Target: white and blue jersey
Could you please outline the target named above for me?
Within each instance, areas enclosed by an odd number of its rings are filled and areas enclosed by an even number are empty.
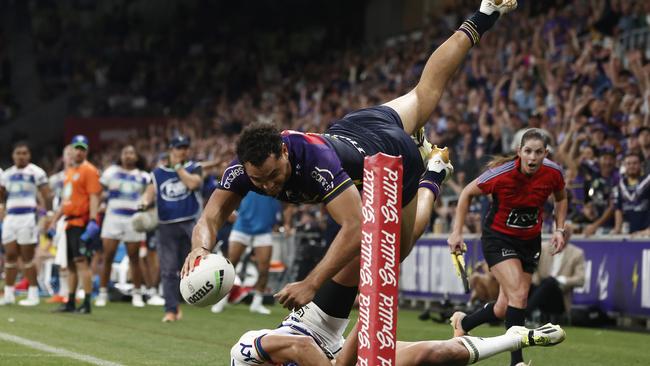
[[[30,163],[25,168],[19,168],[13,166],[0,174],[0,184],[6,191],[6,211],[7,215],[12,215],[35,214],[37,206],[37,196],[39,188],[49,182],[46,174],[42,169],[35,165]]]
[[[65,174],[65,169],[54,174],[49,177],[49,181],[48,183],[52,193],[52,209],[55,213],[59,209],[61,204],[64,184]]]
[[[342,335],[348,324],[349,319],[333,317],[323,312],[315,303],[311,302],[301,308],[291,312],[276,329],[260,329],[246,332],[231,349],[231,366],[276,366],[272,361],[270,356],[263,348],[261,342],[262,338],[268,335],[293,336],[307,336],[312,338],[328,358],[332,359],[341,351],[344,341]],[[298,366],[293,361],[278,366]]]
[[[127,170],[117,165],[113,165],[106,170],[100,177],[100,182],[106,189],[108,193],[107,206],[106,211],[108,215],[116,215],[130,217],[137,211],[137,207],[141,197],[151,180],[150,175],[146,172],[137,169]]]
[[[646,229],[650,226],[650,216],[648,213],[650,209],[650,175],[647,175],[633,181],[626,177],[621,178],[614,192],[614,197],[616,208],[622,211],[624,220],[629,223],[629,229],[630,233]]]
[[[199,189],[192,191],[184,184],[174,169],[166,167],[158,167],[152,173],[152,178],[154,186],[156,190],[156,201],[158,214],[160,223],[165,224],[188,221],[197,218],[200,214],[202,206],[201,190]],[[184,163],[184,168],[188,173],[201,175],[201,167],[196,162],[191,161]]]
[[[250,191],[241,201],[237,214],[237,219],[232,230],[242,232],[249,235],[256,235],[271,232],[277,220],[277,215],[280,210],[280,205],[278,201],[272,197],[263,195]]]

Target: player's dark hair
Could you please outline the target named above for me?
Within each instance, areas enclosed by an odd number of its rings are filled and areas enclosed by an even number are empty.
[[[544,130],[537,128],[530,128],[522,135],[521,140],[519,146],[520,150],[525,144],[525,143],[531,140],[538,140],[543,142],[544,148],[548,147],[550,140],[550,138],[548,134],[544,132]],[[512,154],[504,156],[497,156],[491,159],[487,164],[488,168],[494,168],[501,165],[514,160],[517,158],[517,154]]]
[[[279,130],[269,123],[254,123],[244,129],[241,135],[236,150],[238,158],[242,164],[249,163],[255,166],[261,166],[272,153],[279,158],[282,148],[282,139]]]
[[[19,148],[22,147],[24,147],[31,151],[30,146],[28,142],[24,140],[20,140],[20,141],[15,142],[12,147],[12,151],[14,151]]]

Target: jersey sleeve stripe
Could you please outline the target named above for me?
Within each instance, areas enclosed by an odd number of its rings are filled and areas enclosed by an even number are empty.
[[[561,166],[554,162],[548,159],[544,159],[543,161],[543,165],[550,167],[557,170],[561,173],[564,174],[563,168]]]
[[[650,186],[650,174],[648,175],[647,175],[639,185],[637,189],[637,192],[641,193]],[[621,184],[623,180],[624,179],[620,179]]]
[[[337,191],[338,189],[348,182],[351,181],[351,178],[348,178],[342,182],[333,189],[333,190],[323,197],[323,200],[325,200],[331,195]]]
[[[478,184],[484,183],[502,174],[512,170],[515,166],[515,162],[513,161],[502,165],[493,169],[490,169],[483,173],[478,179]]]
[[[262,358],[263,360],[268,362],[272,362],[272,361],[269,354],[262,348],[261,344],[261,340],[265,335],[259,336],[261,337],[256,338],[254,342],[254,346],[257,352]]]

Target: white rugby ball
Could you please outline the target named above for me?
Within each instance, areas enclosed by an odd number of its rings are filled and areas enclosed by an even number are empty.
[[[234,266],[227,259],[220,255],[214,254],[210,254],[204,257],[198,257],[195,262],[195,267],[190,273],[181,279],[180,284],[180,290],[183,298],[188,304],[203,307],[216,304],[220,300],[228,295],[233,285],[235,274]]]

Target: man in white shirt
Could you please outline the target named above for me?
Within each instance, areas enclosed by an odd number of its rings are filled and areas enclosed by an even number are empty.
[[[12,156],[15,165],[3,172],[0,176],[0,202],[5,202],[6,215],[3,223],[2,240],[5,251],[5,287],[4,298],[0,301],[0,305],[12,304],[16,302],[14,291],[14,286],[17,275],[17,263],[19,254],[23,262],[24,275],[29,282],[28,297],[18,302],[21,306],[36,306],[39,302],[39,297],[36,273],[33,262],[36,245],[38,241],[37,208],[50,207],[50,191],[46,173],[40,168],[30,162],[31,158],[29,147],[25,142],[19,142],[14,145]]]

